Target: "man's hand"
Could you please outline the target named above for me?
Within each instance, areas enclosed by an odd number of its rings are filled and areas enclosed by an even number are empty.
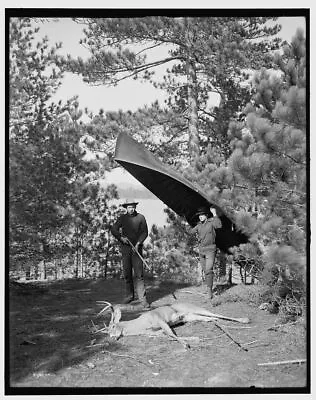
[[[211,211],[214,217],[217,216],[217,213],[215,208],[214,207],[210,207],[210,211]]]
[[[126,237],[122,236],[121,238],[121,242],[127,245],[129,244],[129,241]]]

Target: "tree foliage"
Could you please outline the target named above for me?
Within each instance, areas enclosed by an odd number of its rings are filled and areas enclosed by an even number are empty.
[[[149,235],[149,242],[145,249],[150,263],[152,267],[149,272],[151,275],[160,279],[173,280],[180,282],[193,283],[201,283],[201,273],[198,262],[198,254],[194,247],[196,243],[193,236],[188,233],[188,228],[186,223],[178,218],[171,210],[166,209],[168,216],[167,221],[167,225],[162,228],[154,225]]]
[[[60,85],[62,73],[56,66],[56,47],[49,49],[46,38],[34,45],[34,35],[37,29],[29,18],[11,18],[10,23],[10,105],[9,168],[10,180],[9,193],[10,215],[10,252],[12,268],[19,262],[50,260],[53,254],[52,247],[56,248],[61,236],[69,235],[68,229],[73,221],[83,221],[89,212],[84,209],[84,201],[95,198],[100,187],[92,182],[104,171],[100,167],[100,161],[93,159],[89,160],[85,159],[85,150],[81,140],[85,133],[85,128],[79,121],[82,113],[75,98],[63,104],[48,103],[52,95]],[[104,199],[116,196],[112,189]]]
[[[239,111],[249,99],[249,90],[241,85],[247,77],[245,70],[271,64],[269,53],[279,46],[280,38],[270,40],[270,36],[276,34],[280,28],[277,24],[268,29],[265,23],[276,18],[196,17],[145,17],[143,18],[115,18],[77,19],[78,23],[84,24],[85,37],[79,42],[90,50],[91,56],[88,60],[67,58],[62,63],[67,69],[83,76],[83,80],[93,85],[107,84],[115,85],[127,78],[140,79],[150,81],[157,87],[166,90],[169,95],[167,102],[168,113],[162,112],[168,116],[170,128],[175,125],[173,121],[178,119],[177,128],[173,130],[169,144],[174,139],[185,138],[187,157],[200,153],[200,145],[211,140],[223,141],[227,130],[228,117]],[[221,100],[220,105],[217,109],[209,109],[207,101],[210,93],[218,94]],[[161,82],[154,79],[154,68],[162,65],[169,66]]]
[[[239,223],[252,235],[253,239],[261,241],[266,267],[276,267],[280,270],[287,268],[289,276],[295,276],[294,280],[302,292],[305,285],[306,263],[306,235],[307,231],[306,208],[306,71],[306,60],[305,39],[302,32],[298,31],[291,44],[285,47],[282,54],[278,54],[275,59],[277,72],[264,70],[255,76],[253,83],[256,91],[253,102],[245,108],[246,120],[244,125],[232,122],[230,129],[234,151],[229,161],[230,168],[245,188],[243,189],[252,194],[249,199],[249,205],[256,214],[257,219],[245,212],[238,215]]]
[[[306,234],[308,230],[306,215],[306,71],[305,37],[299,30],[290,44],[283,48],[281,53],[275,55],[273,69],[262,69],[255,74],[252,83],[253,96],[243,111],[245,116],[244,121],[236,119],[229,124],[228,138],[230,138],[231,156],[227,159],[224,152],[214,143],[207,146],[205,150],[191,165],[184,169],[184,173],[187,178],[203,187],[211,200],[222,207],[226,213],[234,218],[237,226],[250,237],[250,243],[235,250],[235,260],[254,274],[260,280],[278,286],[280,280],[299,296],[305,292],[306,262]]]

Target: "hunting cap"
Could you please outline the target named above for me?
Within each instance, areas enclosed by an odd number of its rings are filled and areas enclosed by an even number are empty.
[[[208,208],[206,207],[200,207],[199,209],[198,207],[196,214],[195,212],[195,216],[204,215],[209,216],[210,214],[210,212]]]
[[[133,205],[135,206],[139,203],[137,202],[133,199],[126,199],[124,203],[121,204],[122,207],[127,208],[125,207]]]

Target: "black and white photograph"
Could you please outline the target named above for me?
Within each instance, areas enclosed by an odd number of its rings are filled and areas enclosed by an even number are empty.
[[[129,394],[307,394],[311,392],[310,360],[310,220],[309,198],[310,172],[309,103],[310,83],[310,8],[202,8],[90,8],[88,3],[84,8],[5,8],[6,133],[5,391],[6,395]]]

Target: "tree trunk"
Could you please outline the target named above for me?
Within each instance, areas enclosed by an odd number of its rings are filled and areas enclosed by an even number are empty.
[[[58,278],[58,261],[55,257],[54,261],[54,265],[55,279],[56,281]]]
[[[39,279],[39,271],[38,264],[35,264],[34,269],[34,279],[37,280]]]
[[[231,264],[228,270],[228,272],[227,283],[230,285],[232,285],[232,269],[233,271],[232,266]]]
[[[79,229],[76,225],[75,236],[76,241],[75,250],[75,279],[78,279],[79,277]]]
[[[108,263],[108,256],[106,255],[105,259],[103,259],[101,264],[102,268],[103,276],[104,279],[107,279],[107,273],[108,267],[107,269]]]
[[[46,278],[46,265],[45,260],[42,260],[39,264],[40,278],[41,280],[45,280]]]
[[[187,61],[187,70],[188,92],[188,117],[189,149],[192,159],[196,158],[200,153],[199,143],[198,120],[198,110],[197,87],[197,81],[195,65],[194,61],[189,57]]]
[[[193,30],[190,26],[190,18],[183,18],[182,21],[186,37],[186,49],[187,53],[186,66],[187,79],[188,93],[187,91],[188,99],[187,97],[188,105],[188,119],[189,149],[190,155],[193,160],[200,154],[199,142],[198,121],[198,93],[197,82],[196,65],[194,57],[191,53],[192,45],[195,39]]]
[[[219,280],[224,280],[222,279],[226,278],[226,256],[224,252],[220,250],[219,251]]]
[[[75,278],[78,279],[79,270],[78,269],[79,260],[78,253],[78,248],[76,245],[75,256]]]
[[[84,278],[84,270],[83,257],[82,246],[80,249],[80,263],[81,277]]]
[[[85,276],[85,266],[83,258],[84,240],[83,227],[81,227],[81,231],[79,243],[80,249],[80,269],[81,277],[84,278]]]
[[[246,283],[244,282],[243,267],[241,266],[239,266],[239,270],[242,284],[243,283]]]
[[[30,280],[31,278],[31,266],[30,262],[26,262],[24,266],[25,272],[25,278],[26,280]]]

